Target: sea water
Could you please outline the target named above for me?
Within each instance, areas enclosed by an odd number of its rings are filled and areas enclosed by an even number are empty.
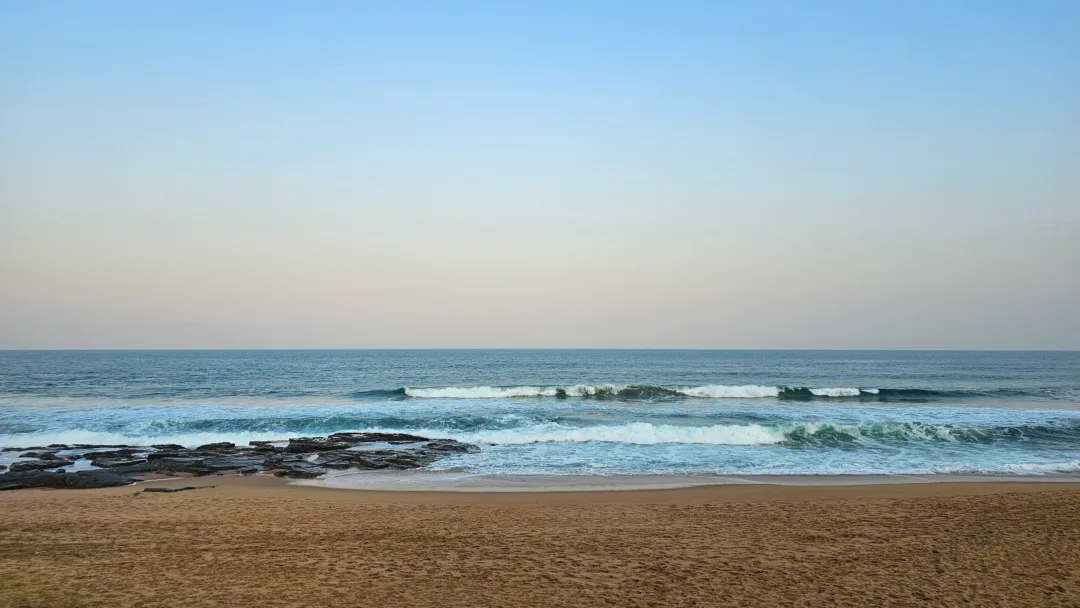
[[[609,350],[372,351],[0,351],[0,447],[82,443],[147,445],[173,442],[189,446],[220,441],[245,442],[348,431],[391,431],[452,438],[480,445],[482,451],[438,460],[435,470],[484,475],[754,475],[969,474],[1047,475],[1080,471],[1080,352],[993,352]]]

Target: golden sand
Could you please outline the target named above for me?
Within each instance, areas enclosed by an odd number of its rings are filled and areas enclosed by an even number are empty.
[[[135,493],[142,486],[88,491],[28,490],[0,493],[0,606],[37,607],[108,606],[827,606],[1080,606],[1080,484],[974,483],[840,487],[729,486],[633,492],[468,494],[372,492],[291,486],[272,478],[213,477],[160,482],[153,485],[217,487],[169,494]]]

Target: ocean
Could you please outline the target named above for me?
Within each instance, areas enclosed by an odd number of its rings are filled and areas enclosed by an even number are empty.
[[[390,431],[451,438],[480,445],[481,452],[444,458],[431,466],[434,470],[493,475],[765,475],[964,474],[1048,475],[1080,472],[1080,352],[585,350],[360,350],[352,351],[0,351],[0,447],[85,443],[147,445],[173,442],[189,446],[221,441],[245,442],[348,431]]]

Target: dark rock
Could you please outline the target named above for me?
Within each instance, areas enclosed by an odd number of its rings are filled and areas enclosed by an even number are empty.
[[[51,444],[47,446],[50,449],[63,450],[68,449],[68,445],[66,444]]]
[[[276,454],[265,458],[262,466],[269,468],[286,468],[296,463],[307,462],[306,455]]]
[[[117,448],[135,448],[138,447],[125,444],[102,445],[94,444],[76,444],[67,447],[69,449],[94,449]]]
[[[83,489],[118,486],[132,484],[133,480],[125,476],[110,471],[102,470],[93,470],[89,471],[79,471],[74,473],[74,479],[71,478],[72,474],[65,475],[69,478],[68,487]]]
[[[8,452],[19,451],[23,451],[22,448],[12,447],[8,447],[6,448],[0,449],[0,452]]]
[[[95,448],[78,456],[89,459],[94,466],[119,477],[154,472],[202,475],[221,474],[220,471],[237,470],[244,474],[253,474],[261,470],[275,470],[275,475],[308,478],[321,476],[332,469],[417,469],[449,455],[479,452],[478,446],[449,439],[435,439],[403,433],[335,433],[326,438],[310,437],[290,438],[285,448],[275,447],[272,441],[250,441],[250,447],[238,447],[230,442],[207,443],[193,450],[174,444],[158,444],[155,451],[135,446],[101,446],[78,444],[78,448]],[[8,448],[4,451],[38,450],[38,460],[17,462],[3,479],[3,487],[27,487],[25,479],[10,477],[11,472],[22,475],[74,464],[71,459],[56,455],[56,449],[69,447],[55,444],[49,448]],[[79,487],[66,481],[71,474],[57,473],[59,482],[47,476],[33,482],[39,484],[62,484],[54,487]],[[388,449],[381,445],[375,451],[362,448],[385,443],[410,446],[406,448]]]
[[[103,458],[112,459],[122,459],[129,458],[140,452],[148,451],[144,449],[141,450],[133,448],[122,448],[122,449],[86,452],[78,455],[78,458],[91,459]]]
[[[252,467],[257,466],[262,466],[265,459],[264,457],[241,457],[224,456],[218,457],[205,458],[204,466],[215,471],[237,469]]]
[[[107,469],[110,471],[123,475],[138,475],[152,473],[153,471],[148,462],[143,462],[142,464],[138,464],[122,466],[117,466]]]
[[[70,473],[51,472],[36,470],[21,472],[11,472],[0,475],[0,490],[34,487],[83,489],[110,487],[132,484],[134,480],[106,470],[81,471]]]
[[[341,442],[350,444],[354,444],[364,442],[368,433],[341,432],[343,433],[335,433],[328,436],[327,439],[331,441]]]
[[[127,467],[148,463],[146,459],[114,459],[103,457],[92,459],[91,465],[102,468]]]
[[[21,457],[26,458],[32,458],[44,460],[64,460],[64,458],[57,455],[56,452],[36,452],[32,451],[21,454]]]
[[[147,453],[146,458],[149,460],[154,460],[166,458],[182,458],[191,457],[194,453],[187,450],[170,450],[166,451],[162,451]]]
[[[400,455],[412,460],[414,460],[426,465],[436,461],[451,454],[452,452],[417,450],[411,450]]]
[[[212,486],[199,486],[201,487],[189,486],[178,488],[150,487],[142,490],[142,492],[161,493],[171,493],[204,488],[212,488],[216,486],[210,485]]]
[[[348,453],[358,456],[370,457],[373,456],[395,456],[409,452],[397,450],[387,450],[383,449],[375,450],[368,450],[350,450]]]
[[[480,448],[472,444],[464,443],[451,439],[436,439],[422,446],[423,450],[454,453],[476,453],[480,452]]]
[[[327,458],[321,458],[313,463],[325,468],[342,470],[353,467],[353,459],[347,456],[333,455]]]
[[[228,442],[219,442],[199,446],[194,450],[198,452],[211,451],[233,450],[236,447],[234,443]]]
[[[154,472],[191,473],[197,475],[203,475],[212,474],[214,470],[205,465],[205,458],[182,457],[162,457],[154,459],[148,459],[149,468]]]
[[[344,441],[332,440],[325,438],[306,438],[294,438],[289,440],[289,445],[284,448],[285,452],[293,453],[316,452],[339,450],[351,447],[350,443]]]
[[[367,442],[418,442],[429,441],[428,437],[414,435],[401,433],[367,433]]]
[[[73,465],[75,461],[67,460],[34,460],[30,461],[22,461],[10,464],[10,472],[16,472],[36,470],[49,469],[65,466]]]
[[[363,469],[384,469],[389,468],[390,464],[382,460],[363,458],[356,458],[352,460],[353,466]]]
[[[276,466],[290,466],[294,463],[306,463],[321,467],[332,469],[348,469],[354,466],[353,461],[357,456],[357,452],[343,451],[325,452],[305,455],[301,455],[277,457],[271,457],[267,459],[267,463],[272,463]]]
[[[309,463],[295,463],[286,470],[286,475],[290,477],[307,478],[314,478],[327,473],[327,469],[323,467]]]
[[[424,465],[416,459],[403,455],[385,459],[384,461],[390,468],[401,469],[416,469]]]
[[[336,433],[329,436],[328,440],[335,441],[346,442],[351,444],[377,442],[391,442],[395,441],[406,442],[416,442],[429,441],[429,438],[420,436],[400,433],[376,433]]]
[[[0,471],[5,470],[8,468],[7,465],[0,465]]]

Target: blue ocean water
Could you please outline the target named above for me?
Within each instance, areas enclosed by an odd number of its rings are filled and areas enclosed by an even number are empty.
[[[1080,471],[1080,352],[1021,352],[522,350],[425,351],[0,351],[0,447],[65,443],[128,444],[236,442],[368,430],[409,432],[478,443],[483,451],[440,460],[434,468],[488,474],[907,474],[980,472],[1033,475]]]

